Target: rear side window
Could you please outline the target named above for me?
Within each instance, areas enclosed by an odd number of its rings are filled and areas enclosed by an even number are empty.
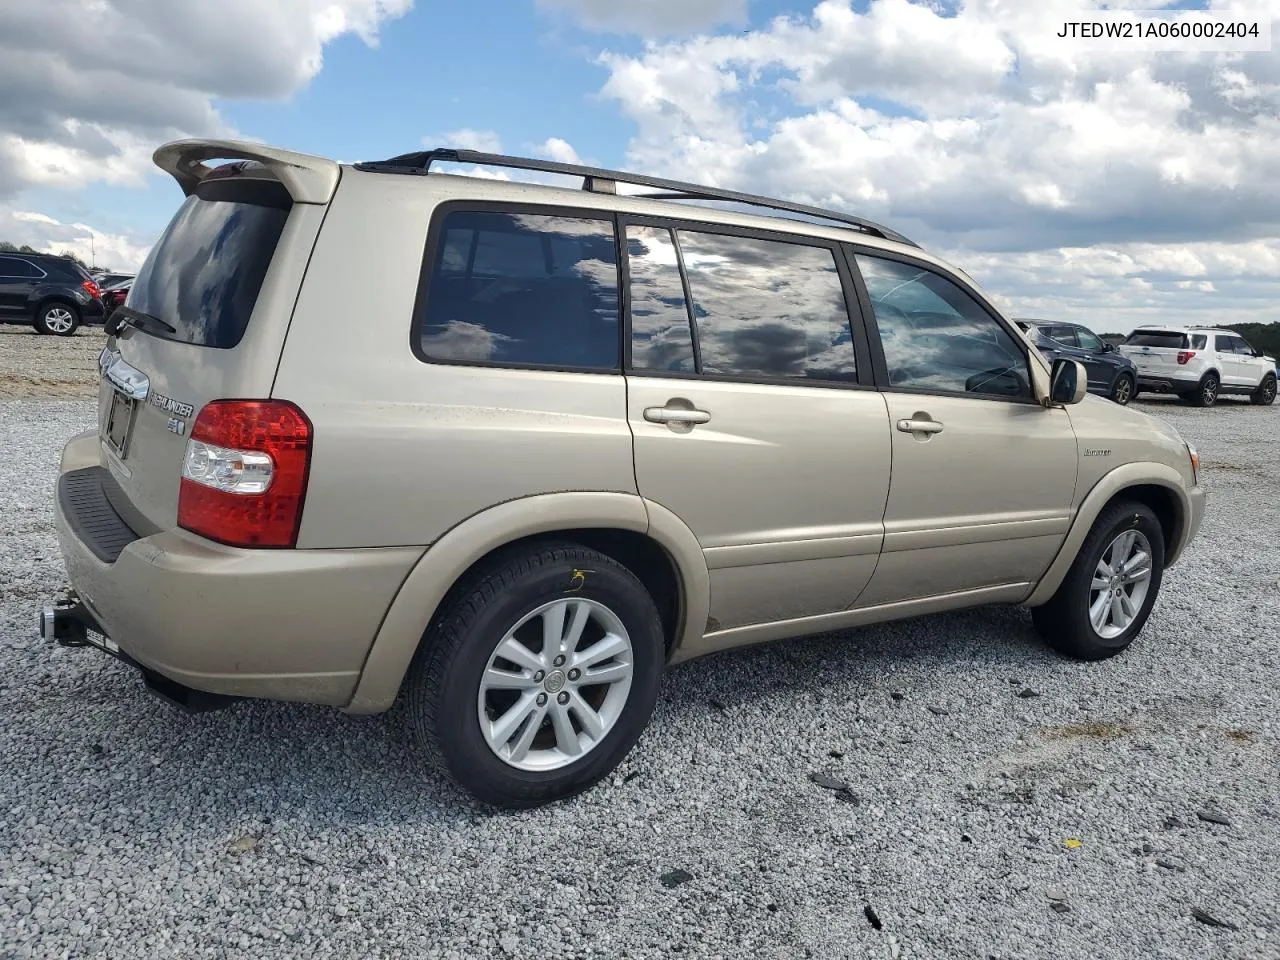
[[[700,372],[767,379],[807,379],[848,382],[856,379],[855,355],[843,290],[832,249],[801,244],[684,230],[676,232],[693,308]]]
[[[626,228],[629,273],[632,338],[632,365],[635,369],[694,373],[696,369],[690,317],[674,238],[671,229],[631,225]]]
[[[1178,349],[1187,349],[1187,337],[1183,333],[1174,331],[1135,331],[1127,336],[1124,342],[1127,345],[1156,347]]]
[[[39,278],[43,274],[26,260],[8,257],[0,257],[0,277],[11,278]]]
[[[1199,351],[1201,350],[1205,350],[1207,346],[1207,336],[1202,334],[1191,335],[1190,349]]]
[[[198,195],[188,196],[153,249],[133,283],[128,307],[157,318],[176,329],[170,333],[153,324],[144,328],[149,335],[207,347],[227,349],[236,346],[242,338],[288,216],[288,201],[267,205],[227,199],[203,199]],[[235,197],[231,190],[221,190],[216,196]]]
[[[413,332],[421,358],[434,361],[609,370],[620,369],[618,274],[614,228],[611,220],[532,213],[452,210],[440,221],[425,303],[420,305]]]

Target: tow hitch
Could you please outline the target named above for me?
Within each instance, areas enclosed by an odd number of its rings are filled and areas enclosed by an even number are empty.
[[[108,637],[104,629],[76,595],[71,594],[56,602],[42,608],[38,618],[40,634],[46,640],[67,647],[93,647],[138,670],[149,692],[189,713],[207,712],[228,706],[240,698],[193,689],[175,681],[139,663],[122,651],[117,644]]]

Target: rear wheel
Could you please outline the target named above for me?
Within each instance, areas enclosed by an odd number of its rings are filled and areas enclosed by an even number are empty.
[[[648,722],[656,700],[664,658],[663,630],[655,604],[641,583],[629,570],[601,553],[569,543],[531,547],[508,555],[454,598],[425,636],[407,681],[408,714],[415,734],[430,753],[440,758],[453,778],[481,801],[504,807],[531,807],[578,794],[608,775],[631,749]]]
[[[1116,380],[1111,390],[1110,399],[1120,405],[1126,405],[1136,396],[1135,381],[1129,374],[1121,374]]]
[[[66,336],[73,334],[81,321],[75,308],[63,303],[50,303],[41,308],[37,314],[34,325],[38,332]]]
[[[1277,393],[1277,377],[1273,374],[1266,375],[1261,384],[1250,396],[1251,403],[1255,405],[1270,405],[1274,403]]]
[[[1220,387],[1220,381],[1216,373],[1211,372],[1204,375],[1197,387],[1186,396],[1188,402],[1192,405],[1200,407],[1210,407],[1214,405],[1218,398]]]
[[[1095,523],[1059,589],[1047,603],[1032,610],[1034,624],[1046,641],[1060,652],[1083,660],[1100,660],[1124,651],[1144,626],[1157,596],[1162,581],[1165,546],[1162,529],[1152,510],[1139,502],[1118,502],[1106,508]]]

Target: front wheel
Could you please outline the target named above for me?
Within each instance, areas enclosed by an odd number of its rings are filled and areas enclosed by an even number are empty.
[[[1120,405],[1126,405],[1133,399],[1136,394],[1134,379],[1127,374],[1121,374],[1116,380],[1112,388],[1110,399]]]
[[[1142,503],[1118,502],[1105,509],[1093,526],[1060,587],[1045,605],[1032,609],[1033,624],[1049,644],[1062,653],[1084,660],[1101,660],[1124,651],[1142,629],[1152,609],[1162,581],[1165,546],[1162,529],[1153,512]]]
[[[72,335],[80,323],[78,314],[74,308],[62,303],[53,303],[45,306],[38,312],[35,321],[35,327],[38,332],[63,336]]]
[[[1272,405],[1277,397],[1277,377],[1273,374],[1268,374],[1250,396],[1251,403],[1255,405]]]
[[[410,722],[419,741],[444,763],[452,778],[480,800],[502,807],[531,807],[572,796],[602,780],[627,755],[647,724],[657,698],[664,659],[663,630],[656,606],[638,578],[611,558],[574,543],[535,546],[508,555],[455,597],[425,636],[408,678],[407,699]]]

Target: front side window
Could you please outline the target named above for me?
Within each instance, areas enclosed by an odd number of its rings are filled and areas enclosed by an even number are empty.
[[[844,382],[856,380],[856,365],[849,318],[833,251],[826,247],[678,229],[677,236],[692,300],[701,369],[703,373],[769,379],[805,379]]]
[[[1008,398],[1030,399],[1032,395],[1026,358],[1009,334],[987,311],[955,283],[927,269],[907,263],[858,254],[856,260],[867,287],[886,360],[890,385],[900,388]]]
[[[446,214],[440,227],[425,303],[419,310],[414,329],[422,355],[429,360],[595,369],[620,368],[618,275],[613,224],[608,220],[546,214],[456,210]]]
[[[1097,336],[1087,329],[1081,328],[1075,328],[1076,337],[1080,348],[1087,351],[1096,352],[1101,352],[1103,349],[1103,342]]]

